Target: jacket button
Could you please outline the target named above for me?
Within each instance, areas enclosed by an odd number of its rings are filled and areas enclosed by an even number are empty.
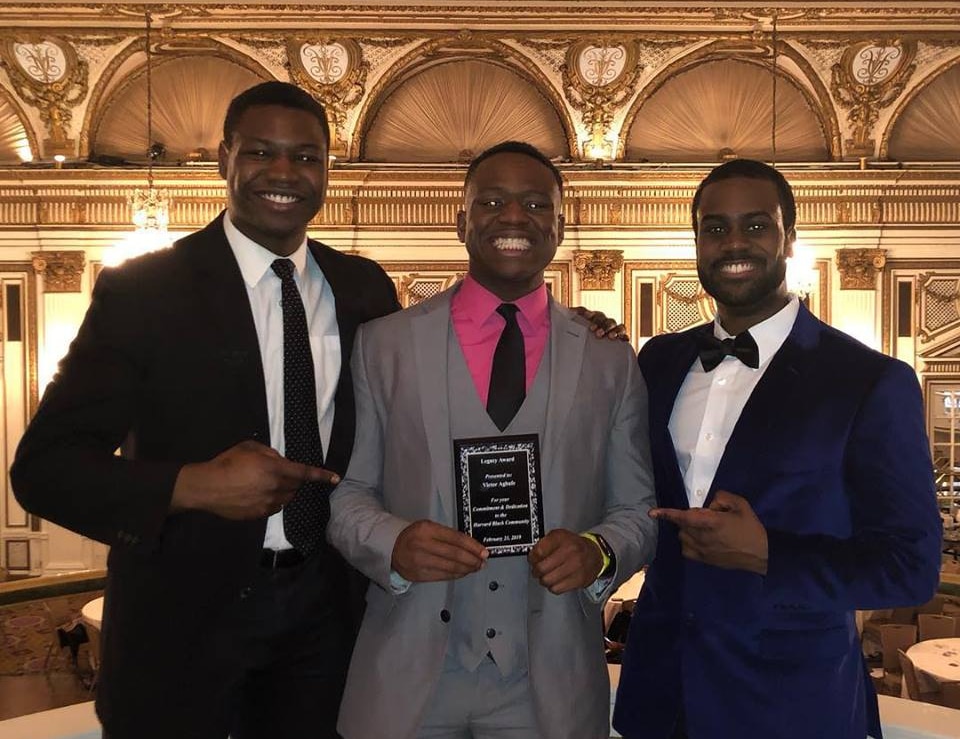
[[[496,581],[491,581],[488,586],[490,591],[494,591],[498,590],[499,586],[498,582]]]
[[[440,613],[440,618],[442,622],[447,623],[451,620],[451,614],[447,609],[443,609]]]
[[[496,630],[493,628],[488,628],[486,631],[486,637],[490,639],[494,638],[496,635]]]

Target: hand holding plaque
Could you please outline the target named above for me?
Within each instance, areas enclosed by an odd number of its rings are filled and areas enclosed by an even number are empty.
[[[454,440],[458,528],[481,543],[492,557],[526,554],[543,535],[543,523],[539,444],[538,435],[505,436]]]

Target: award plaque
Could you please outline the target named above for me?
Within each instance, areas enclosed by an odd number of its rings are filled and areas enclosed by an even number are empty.
[[[474,538],[487,548],[491,557],[526,554],[543,535],[543,522],[539,440],[536,434],[454,440],[458,528]]]

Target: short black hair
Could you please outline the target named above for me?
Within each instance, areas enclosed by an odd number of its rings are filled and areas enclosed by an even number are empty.
[[[223,141],[229,145],[238,122],[244,113],[251,107],[275,105],[304,111],[312,115],[320,122],[326,144],[329,149],[330,142],[330,130],[325,110],[321,103],[303,89],[292,84],[279,81],[267,81],[254,86],[237,95],[230,103],[225,116],[223,127]]]
[[[691,209],[692,223],[694,234],[698,229],[698,220],[697,213],[704,188],[715,182],[735,178],[746,178],[771,181],[777,188],[779,202],[782,214],[785,233],[796,226],[796,204],[792,188],[784,176],[775,168],[765,163],[751,159],[737,158],[715,167],[700,183],[695,193]]]
[[[504,141],[485,150],[471,160],[465,176],[464,190],[466,190],[479,165],[488,158],[503,153],[514,153],[527,156],[541,163],[550,170],[556,181],[562,198],[563,188],[562,177],[557,167],[546,155],[533,145],[526,142],[516,141]]]

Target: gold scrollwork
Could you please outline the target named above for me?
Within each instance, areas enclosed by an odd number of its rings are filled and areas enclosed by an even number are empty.
[[[77,293],[81,291],[81,280],[85,264],[85,251],[40,251],[31,253],[33,270],[43,278],[44,289],[45,293],[65,293],[70,292]]]
[[[24,37],[5,40],[0,47],[0,58],[19,96],[27,103],[37,108],[50,136],[44,143],[46,155],[65,154],[74,154],[74,141],[68,138],[68,128],[72,119],[72,109],[86,96],[88,88],[88,67],[86,61],[79,58],[73,46],[61,38],[31,34]]]
[[[840,290],[873,290],[876,286],[876,275],[886,265],[886,250],[880,249],[841,248],[836,250],[836,262],[840,277]]]
[[[331,125],[331,153],[346,154],[345,124],[348,110],[363,98],[369,64],[363,58],[361,46],[352,38],[330,38],[308,39],[288,39],[286,44],[289,68],[293,79],[296,83],[310,90],[325,106]]]
[[[574,267],[580,279],[582,290],[615,290],[615,278],[623,266],[623,252],[619,250],[600,250],[578,250],[573,252],[574,262]]]
[[[875,143],[871,136],[881,110],[892,104],[900,95],[916,68],[913,62],[917,49],[917,41],[886,40],[860,42],[847,48],[840,61],[832,67],[831,92],[844,108],[848,109],[847,119],[853,127],[853,137],[846,142],[849,154],[856,156],[874,156]]]
[[[584,125],[588,129],[590,136],[583,146],[583,156],[587,159],[611,159],[618,146],[609,139],[609,133],[616,109],[635,93],[635,82],[644,68],[640,61],[636,40],[620,40],[613,38],[584,39],[570,46],[562,72],[564,93],[569,103],[581,112]]]

